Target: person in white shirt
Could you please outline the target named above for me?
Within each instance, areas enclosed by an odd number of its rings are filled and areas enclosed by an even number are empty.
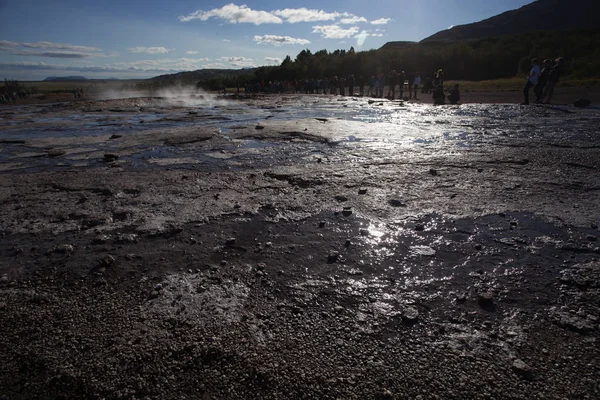
[[[540,67],[538,63],[537,58],[533,58],[531,64],[532,62],[532,68],[530,71],[526,85],[524,89],[524,101],[522,105],[529,105],[529,90],[536,85],[540,74]]]
[[[419,72],[415,72],[415,77],[413,82],[414,98],[416,101],[417,99],[417,90],[419,85],[421,85],[421,78]]]

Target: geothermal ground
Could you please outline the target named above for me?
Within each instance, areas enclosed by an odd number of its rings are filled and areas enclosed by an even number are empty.
[[[291,95],[218,98],[189,94],[177,97],[87,101],[0,107],[0,400],[31,399],[587,399],[600,398],[600,230],[600,108],[474,104],[438,107],[426,104],[375,99]]]

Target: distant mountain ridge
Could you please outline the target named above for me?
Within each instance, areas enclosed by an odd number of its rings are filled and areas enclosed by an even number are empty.
[[[245,68],[241,69],[203,69],[192,71],[188,71],[158,76],[149,79],[149,80],[159,82],[184,83],[194,83],[222,77],[227,76],[237,76],[251,74],[257,69],[255,68]]]
[[[81,76],[68,76],[64,77],[48,77],[44,79],[44,82],[55,82],[74,81],[83,81],[88,80],[88,78]]]
[[[421,42],[444,41],[456,41],[518,34],[542,30],[561,30],[591,28],[600,28],[600,0],[537,0],[518,9],[512,10],[481,21],[464,25],[459,25],[439,32],[422,40]]]

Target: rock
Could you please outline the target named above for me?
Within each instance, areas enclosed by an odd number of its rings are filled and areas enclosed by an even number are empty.
[[[236,238],[231,237],[233,238],[228,238],[225,243],[227,246],[231,246],[235,245],[236,241]]]
[[[62,254],[71,253],[75,251],[75,247],[73,245],[69,244],[64,244],[54,247],[51,251],[51,252],[60,253]]]
[[[363,189],[359,189],[358,194],[363,195],[367,193],[367,189],[361,188]]]
[[[265,128],[264,126],[260,125],[256,125],[255,129],[257,130],[261,130]]]
[[[534,378],[534,372],[533,368],[526,363],[520,359],[515,359],[512,365],[512,370],[518,375],[522,378],[528,380],[533,380]]]
[[[339,259],[340,255],[341,254],[337,251],[330,251],[327,257],[327,263],[334,263]]]
[[[350,239],[346,239],[345,243],[345,247],[349,247],[352,243]]]
[[[99,266],[102,267],[113,267],[116,262],[115,258],[111,255],[107,255],[99,261]]]
[[[433,176],[437,176],[438,174],[437,170],[433,169],[429,169],[429,174]]]
[[[393,207],[406,207],[406,204],[402,203],[403,202],[397,199],[390,199],[387,203]]]
[[[589,99],[581,98],[579,99],[578,99],[572,104],[576,107],[580,108],[587,107],[590,105],[591,105],[591,101]]]
[[[424,224],[418,223],[415,226],[415,230],[418,231],[424,231],[425,227]]]
[[[484,309],[493,307],[494,305],[494,301],[492,293],[488,291],[489,292],[479,292],[477,295],[477,300],[479,305]]]
[[[335,200],[339,202],[344,202],[348,201],[348,197],[341,195],[337,195],[336,197],[335,195]]]
[[[598,240],[597,236],[593,235],[587,235],[586,239],[591,242],[594,242]]]
[[[117,139],[122,137],[123,136],[118,134],[114,134],[112,135],[111,135],[109,139]]]
[[[348,271],[347,270],[347,274],[352,276],[356,276],[363,275],[363,272],[361,270],[357,269],[352,269]]]
[[[350,207],[344,207],[342,213],[344,216],[348,216],[352,215],[353,211],[352,213],[352,208]]]
[[[402,319],[407,322],[415,322],[417,321],[419,317],[419,313],[417,309],[413,307],[408,307],[403,310],[402,315]]]
[[[467,295],[468,294],[464,293],[456,296],[456,302],[461,303],[463,303],[467,301]]]
[[[58,149],[50,149],[49,151],[48,149],[47,156],[50,157],[58,157],[63,155],[66,154],[66,151]]]
[[[119,159],[119,156],[115,154],[110,153],[106,153],[105,155],[104,153],[104,161],[106,162],[110,162],[115,161]]]
[[[594,330],[594,326],[592,321],[567,312],[555,312],[553,316],[558,326],[565,329],[582,334],[588,333]]]
[[[325,221],[320,221],[319,223],[319,227],[321,228],[325,227],[326,223]]]

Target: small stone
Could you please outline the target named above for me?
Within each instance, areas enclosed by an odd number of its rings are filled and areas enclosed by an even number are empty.
[[[357,269],[352,269],[348,271],[347,270],[347,274],[352,276],[356,276],[363,275],[363,272],[361,270]]]
[[[390,199],[387,203],[393,207],[404,207],[407,205],[403,203],[401,203],[403,202],[397,199]]]
[[[415,230],[418,231],[424,231],[425,227],[424,224],[418,223],[415,226]]]
[[[345,247],[349,247],[352,243],[350,239],[346,239],[345,243]]]
[[[113,266],[116,262],[115,258],[112,255],[108,255],[104,257],[99,261],[99,265],[102,267],[109,267]]]
[[[493,306],[494,305],[494,301],[493,296],[491,292],[479,292],[477,296],[477,300],[479,305],[483,308],[488,308]]]
[[[482,245],[478,243],[474,245],[474,248],[479,251],[480,250],[482,249]]]
[[[119,159],[119,156],[115,154],[110,153],[106,153],[105,155],[104,153],[104,161],[106,162],[110,162],[115,161]]]
[[[75,251],[75,247],[73,245],[69,244],[61,244],[63,245],[59,245],[53,248],[53,252],[65,254],[66,253],[70,253]]]
[[[597,236],[593,235],[589,235],[586,237],[588,241],[593,242],[597,241]]]
[[[351,207],[344,207],[342,213],[344,216],[348,216],[352,215],[353,212],[352,211]]]
[[[339,202],[344,202],[348,201],[348,197],[341,195],[337,195],[336,197],[335,195],[335,200]]]
[[[258,263],[257,266],[257,270],[262,271],[266,268],[266,264],[264,263]]]
[[[319,227],[321,228],[325,227],[326,223],[325,221],[320,221],[319,223]]]
[[[264,126],[260,125],[256,125],[255,129],[257,130],[261,130],[265,128]]]
[[[512,367],[513,371],[522,378],[528,380],[533,380],[534,376],[534,372],[533,368],[526,363],[520,359],[515,359],[512,365]]]
[[[367,189],[363,188],[361,189],[359,189],[358,194],[363,195],[367,193]]]
[[[118,134],[114,134],[112,135],[111,135],[109,139],[117,139],[122,137],[123,136]]]
[[[236,241],[236,238],[235,238],[231,237],[233,238],[228,238],[225,243],[226,243],[227,246],[230,246],[235,245]]]
[[[340,253],[337,251],[332,251],[328,254],[327,258],[327,262],[331,264],[331,263],[335,263],[339,258],[340,257]]]
[[[438,174],[437,170],[433,169],[430,169],[429,172],[429,174],[433,176],[437,176]]]
[[[408,307],[403,310],[402,315],[402,319],[409,322],[415,322],[418,318],[419,317],[419,313],[417,309],[413,307]]]

